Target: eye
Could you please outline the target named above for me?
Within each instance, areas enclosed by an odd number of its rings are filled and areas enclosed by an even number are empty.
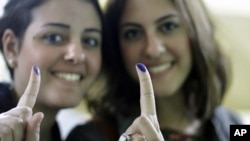
[[[100,44],[98,39],[89,37],[88,38],[84,38],[83,41],[83,43],[89,47],[94,48],[100,47]]]
[[[177,23],[172,22],[169,22],[165,23],[161,25],[160,24],[159,30],[163,33],[169,33],[174,31],[179,28],[179,24]]]
[[[47,35],[43,36],[43,41],[44,39],[47,43],[54,44],[60,44],[65,40],[63,36],[59,34],[53,33],[51,34],[45,34]]]
[[[125,31],[122,36],[123,36],[124,39],[129,40],[133,40],[138,39],[141,35],[141,34],[140,30],[136,29],[129,29]]]

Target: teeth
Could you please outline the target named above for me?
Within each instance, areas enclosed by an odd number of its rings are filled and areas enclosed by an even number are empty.
[[[64,80],[71,81],[79,81],[81,77],[79,74],[69,73],[55,73],[55,77],[56,76],[59,78],[66,79]]]
[[[169,63],[155,67],[149,67],[148,70],[152,73],[157,73],[162,72],[170,68],[171,67],[171,63]]]

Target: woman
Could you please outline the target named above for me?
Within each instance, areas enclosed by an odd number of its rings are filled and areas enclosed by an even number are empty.
[[[75,106],[79,104],[83,96],[99,74],[102,63],[102,42],[103,26],[100,8],[96,0],[21,0],[10,0],[5,7],[4,14],[0,21],[1,50],[7,63],[13,79],[12,84],[0,84],[0,122],[0,140],[3,141],[39,141],[39,129],[40,131],[40,141],[57,141],[61,140],[58,126],[55,121],[55,116],[60,109]],[[30,80],[28,87],[29,73],[32,67]]]
[[[110,46],[109,55],[110,64],[109,71],[112,75],[111,81],[115,87],[108,92],[101,100],[95,100],[95,98],[89,98],[90,107],[98,117],[103,117],[102,121],[113,128],[116,133],[116,140],[123,132],[127,133],[120,138],[126,140],[138,138],[138,134],[147,140],[163,140],[162,136],[169,141],[206,141],[229,141],[229,125],[241,123],[238,117],[228,110],[220,105],[229,83],[229,69],[227,61],[222,55],[214,37],[214,30],[205,9],[200,0],[194,0],[186,2],[185,0],[116,0],[110,2],[107,7],[106,16],[110,28],[113,46]],[[138,77],[135,70],[134,65],[141,61],[148,69],[153,84],[157,115],[158,119],[148,120],[140,113],[142,106],[140,106],[140,101]],[[102,126],[94,120],[86,125],[77,127],[71,135],[82,132],[93,127],[99,128],[101,136],[106,136],[109,134],[102,130]],[[153,138],[150,131],[154,131],[155,138]],[[161,130],[157,132],[158,122]]]

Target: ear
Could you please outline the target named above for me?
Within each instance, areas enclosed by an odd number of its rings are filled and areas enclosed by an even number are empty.
[[[19,50],[19,41],[15,34],[14,33],[11,29],[6,29],[3,34],[2,38],[3,50],[3,54],[5,58],[7,61],[9,67],[14,68],[17,66],[17,61]]]

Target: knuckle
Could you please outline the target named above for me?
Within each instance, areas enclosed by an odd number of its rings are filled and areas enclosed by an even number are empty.
[[[25,122],[24,121],[21,117],[18,117],[9,115],[5,114],[7,115],[1,116],[0,121],[0,134],[3,130],[3,132],[8,132],[5,130],[11,129],[15,129],[15,128],[24,126]]]
[[[148,121],[148,117],[144,115],[143,115],[138,118],[140,123],[143,124],[147,123]]]
[[[31,108],[27,106],[23,106],[21,112],[21,114],[28,114],[32,113],[32,109]]]
[[[15,123],[17,126],[23,125],[24,124],[24,120],[20,118],[18,118]]]

